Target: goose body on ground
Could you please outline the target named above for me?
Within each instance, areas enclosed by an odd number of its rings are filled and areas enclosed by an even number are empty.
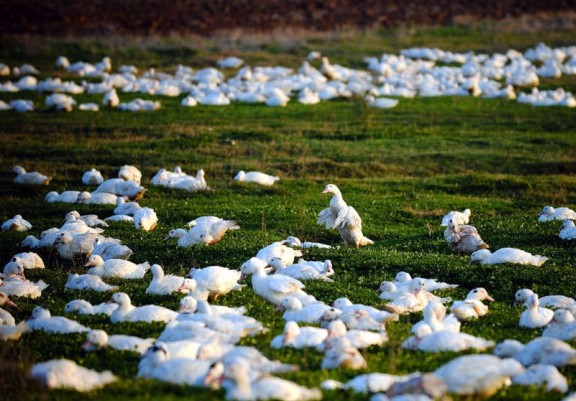
[[[501,248],[492,253],[487,249],[481,249],[476,251],[471,254],[470,259],[471,263],[474,262],[482,264],[492,264],[511,263],[527,265],[541,266],[549,258],[539,255],[534,255],[528,252],[514,248]]]
[[[75,321],[61,316],[51,316],[50,310],[48,310],[39,306],[33,309],[31,316],[27,321],[27,325],[30,330],[41,330],[50,333],[71,333],[86,332],[90,329]]]
[[[276,257],[272,257],[268,263],[272,267],[275,269],[275,274],[280,274],[288,276],[300,280],[319,280],[332,282],[333,280],[324,274],[320,273],[315,267],[305,263],[297,263],[289,265],[285,265],[280,258]]]
[[[224,296],[233,290],[240,290],[245,286],[238,283],[242,275],[241,271],[219,266],[210,266],[202,268],[192,268],[187,276],[195,280],[197,284],[196,289],[192,291],[192,295],[199,300],[205,300],[209,299],[217,300],[220,296]]]
[[[132,256],[133,252],[128,246],[121,244],[119,240],[97,237],[95,240],[93,249],[90,255],[97,255],[101,256],[103,260],[114,259],[123,259],[128,260]]]
[[[561,340],[551,337],[537,337],[524,345],[519,340],[507,339],[495,345],[493,352],[496,356],[504,358],[511,357],[518,361],[525,367],[537,364],[550,364],[558,367],[576,364],[576,350],[567,343]]]
[[[90,315],[103,314],[109,316],[118,306],[117,304],[104,302],[99,304],[93,305],[89,302],[85,300],[81,299],[76,299],[69,302],[65,305],[64,312],[67,313],[75,313],[81,315]]]
[[[432,331],[429,326],[420,326],[417,330],[413,331],[413,336],[405,340],[402,344],[403,348],[428,352],[460,352],[466,350],[473,349],[481,351],[485,351],[486,349],[495,345],[494,341],[488,340],[465,333],[456,332],[444,330],[436,331]]]
[[[109,371],[98,372],[78,365],[73,361],[65,359],[55,359],[44,362],[37,363],[32,366],[31,372],[32,378],[49,388],[53,388],[72,389],[81,392],[88,392],[102,387],[117,380],[117,378]]]
[[[111,277],[129,279],[141,279],[150,268],[150,264],[146,262],[138,264],[122,259],[109,259],[105,261],[98,255],[92,255],[84,266],[91,267],[88,271],[88,273],[102,277]]]
[[[481,301],[495,301],[484,288],[479,287],[474,289],[469,292],[464,300],[460,301],[456,301],[451,305],[450,310],[460,321],[464,321],[476,319],[487,314],[488,312],[488,307]]]
[[[85,185],[100,185],[104,180],[102,175],[100,171],[94,168],[91,169],[83,173],[82,179],[82,183]]]
[[[118,334],[114,335],[110,335],[103,330],[97,330],[93,329],[88,332],[86,340],[82,346],[82,350],[91,351],[101,349],[106,347],[110,347],[118,350],[135,352],[142,355],[154,344],[155,339],[151,338],[142,338],[133,336]]]
[[[452,250],[462,254],[470,254],[479,249],[486,249],[490,247],[483,241],[475,227],[470,225],[459,225],[452,219],[448,221],[448,225],[444,232],[444,238]]]
[[[565,220],[567,219],[572,220],[576,220],[576,212],[570,208],[564,207],[559,207],[555,208],[551,206],[545,206],[542,210],[538,218],[538,222],[544,222],[556,220]]]
[[[301,327],[294,321],[286,321],[283,333],[278,335],[273,338],[270,344],[272,348],[278,348],[289,347],[299,349],[309,347],[316,347],[323,343],[323,342],[328,336],[328,330],[316,327],[306,326]]]
[[[182,277],[171,274],[166,275],[162,267],[158,264],[154,264],[149,268],[152,273],[153,277],[150,283],[145,292],[149,294],[168,295],[172,293],[177,291],[182,290],[182,286],[184,282],[184,277]]]
[[[555,309],[562,308],[567,309],[571,311],[576,311],[576,301],[574,298],[563,295],[547,295],[549,296],[539,297],[539,304],[543,306]],[[523,304],[527,301],[530,296],[534,294],[534,291],[526,288],[518,290],[515,294],[515,305]]]
[[[552,319],[543,331],[542,336],[547,337],[553,337],[564,341],[568,341],[576,338],[576,321],[573,314],[568,309],[556,309]]]
[[[245,172],[244,170],[240,170],[234,177],[234,181],[245,182],[250,182],[265,186],[272,186],[276,182],[280,180],[279,176],[274,176],[264,173],[257,171],[251,171]]]
[[[110,316],[110,321],[113,323],[124,322],[124,321],[131,322],[168,322],[176,319],[178,313],[174,311],[164,307],[156,305],[146,305],[137,307],[132,304],[129,296],[126,293],[118,292],[112,295],[111,301],[118,304],[118,308],[114,310]]]
[[[155,229],[158,223],[158,219],[157,215],[153,209],[148,207],[143,207],[135,211],[133,218],[133,222],[136,229],[146,231],[151,231]]]
[[[576,239],[576,226],[573,220],[567,220],[567,219],[563,221],[563,225],[559,233],[559,238],[565,240],[572,240]]]
[[[520,327],[533,328],[538,328],[546,326],[552,319],[554,314],[553,310],[539,306],[539,299],[537,294],[533,294],[525,301],[524,305],[527,309],[521,313],[520,319],[519,323]]]
[[[13,167],[12,171],[18,175],[14,179],[14,183],[20,184],[31,185],[48,185],[52,178],[52,177],[47,176],[36,171],[28,172],[22,167],[17,165]]]
[[[116,291],[118,288],[118,286],[113,286],[108,284],[103,281],[101,277],[96,275],[90,274],[83,274],[71,273],[68,277],[65,287],[66,289],[87,290],[92,290],[100,292],[112,291]]]
[[[287,321],[293,321],[305,323],[319,324],[324,313],[332,308],[330,306],[322,302],[316,302],[303,306],[301,301],[297,298],[288,296],[283,298],[277,308],[278,309],[283,312],[283,318]]]
[[[3,231],[27,231],[32,228],[32,224],[21,216],[22,215],[18,214],[2,223],[1,227]]]
[[[10,261],[20,264],[24,269],[36,269],[40,268],[41,269],[46,268],[43,259],[37,253],[33,252],[23,252],[14,255]]]

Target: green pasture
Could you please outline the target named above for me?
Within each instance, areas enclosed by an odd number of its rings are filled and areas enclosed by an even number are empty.
[[[167,272],[183,275],[192,267],[215,265],[237,268],[265,245],[293,234],[301,239],[341,246],[337,249],[305,251],[306,259],[333,261],[335,283],[308,282],[306,291],[328,303],[341,296],[378,307],[381,303],[376,290],[382,280],[391,280],[399,270],[461,285],[442,294],[461,300],[471,288],[485,287],[495,299],[486,318],[462,325],[462,331],[497,341],[512,337],[525,342],[540,335],[541,331],[518,328],[521,307],[512,307],[514,291],[528,286],[541,295],[560,294],[576,297],[576,246],[557,237],[562,222],[538,223],[536,218],[544,205],[576,207],[576,110],[562,107],[534,107],[508,100],[461,97],[400,99],[398,107],[387,110],[368,108],[362,99],[335,100],[308,107],[291,101],[285,109],[243,104],[220,107],[181,107],[179,98],[162,97],[160,111],[133,113],[102,108],[100,112],[55,113],[44,110],[45,93],[0,93],[0,100],[33,99],[37,110],[29,113],[0,112],[0,221],[20,213],[35,226],[30,233],[0,232],[0,266],[14,254],[26,250],[18,244],[25,237],[62,224],[65,213],[71,210],[107,217],[114,207],[44,203],[43,196],[50,190],[82,189],[81,174],[94,166],[111,179],[125,163],[140,167],[147,192],[139,204],[156,209],[160,222],[153,232],[137,232],[131,224],[113,223],[105,234],[120,239],[135,251],[132,260],[161,264]],[[574,32],[503,33],[480,28],[469,30],[461,28],[411,29],[270,40],[233,41],[184,38],[145,39],[137,38],[68,39],[0,37],[0,62],[10,65],[33,64],[46,76],[78,80],[53,68],[57,55],[95,63],[108,54],[116,68],[123,63],[170,72],[180,63],[202,69],[227,55],[238,55],[252,65],[281,65],[297,68],[310,50],[320,50],[335,63],[365,69],[363,58],[418,45],[457,51],[502,52],[511,47],[521,51],[542,41],[551,46],[574,45]],[[139,356],[112,350],[82,353],[83,335],[49,335],[33,331],[18,341],[0,343],[0,400],[78,400],[77,392],[44,390],[26,377],[32,363],[64,356],[96,370],[110,369],[123,380],[81,398],[99,400],[220,400],[225,393],[135,378]],[[344,381],[366,371],[320,370],[322,355],[310,350],[270,349],[270,339],[282,331],[284,319],[248,287],[217,300],[224,305],[246,305],[249,315],[263,322],[270,332],[241,341],[257,347],[267,356],[300,365],[302,371],[285,376],[310,388],[329,378]],[[492,266],[468,265],[468,258],[454,254],[443,240],[440,219],[447,211],[471,208],[471,221],[491,248],[514,247],[550,257],[542,268],[508,264]],[[458,355],[448,353],[428,354],[403,350],[400,345],[421,315],[416,313],[388,326],[390,340],[385,347],[365,351],[370,372],[406,373],[431,371]],[[30,280],[44,279],[49,285],[39,300],[15,299],[20,308],[10,310],[17,320],[26,319],[37,304],[61,316],[66,302],[79,297],[97,303],[108,300],[109,294],[63,290],[69,272],[84,272],[83,261],[66,261],[42,252],[47,270],[26,272]],[[317,213],[328,205],[329,197],[320,193],[328,182],[338,185],[348,203],[356,208],[363,220],[364,233],[376,243],[358,250],[346,248],[336,232],[324,230],[316,224]],[[242,230],[230,232],[215,246],[183,249],[164,239],[167,232],[202,214],[237,220]],[[178,166],[190,174],[203,167],[211,192],[190,193],[151,186],[150,179],[158,169]],[[162,325],[111,324],[106,317],[73,317],[89,327],[142,336],[159,336]],[[144,295],[151,276],[136,282],[107,281],[121,285],[136,305],[155,303],[176,309],[179,298]],[[532,387],[511,386],[495,394],[494,400],[560,400],[563,396]],[[16,186],[11,169],[15,164],[55,177],[48,187]],[[262,171],[282,177],[271,189],[231,180],[239,169]],[[543,81],[541,88],[561,87],[576,93],[575,76]],[[324,400],[367,399],[364,395],[324,392]],[[576,368],[562,368],[572,391],[576,390]],[[78,102],[101,102],[101,95],[73,95]],[[118,92],[122,101],[145,96]]]

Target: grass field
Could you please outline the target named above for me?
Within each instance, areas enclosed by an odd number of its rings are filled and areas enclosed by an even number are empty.
[[[81,173],[95,166],[107,177],[115,177],[120,166],[131,163],[141,168],[147,193],[140,203],[155,209],[160,221],[157,229],[149,233],[136,231],[132,225],[113,224],[105,234],[122,240],[135,251],[132,260],[161,264],[168,273],[186,274],[192,266],[221,265],[236,269],[263,246],[289,236],[343,246],[338,235],[316,226],[317,213],[328,205],[329,197],[320,193],[327,183],[338,184],[346,200],[362,215],[364,231],[376,244],[356,250],[344,248],[306,252],[307,259],[332,261],[336,272],[334,284],[308,282],[306,290],[327,303],[345,295],[355,302],[380,305],[376,290],[382,280],[391,280],[399,270],[461,285],[445,295],[461,300],[471,288],[482,286],[496,299],[485,319],[462,325],[462,331],[498,341],[511,337],[527,342],[541,332],[517,327],[521,308],[512,306],[514,291],[528,286],[541,295],[556,294],[576,296],[575,245],[558,239],[561,222],[539,224],[536,219],[543,205],[576,206],[576,111],[565,107],[537,108],[511,101],[458,97],[402,99],[396,109],[384,110],[368,108],[361,99],[340,100],[305,106],[292,102],[285,108],[238,104],[226,107],[180,107],[180,98],[161,98],[162,110],[146,114],[115,111],[54,113],[42,110],[21,114],[3,111],[0,115],[0,219],[5,220],[19,213],[34,224],[32,235],[61,224],[64,214],[72,209],[107,217],[114,207],[44,203],[43,198],[47,190],[81,189]],[[144,40],[134,38],[78,39],[0,38],[0,61],[12,66],[27,62],[37,65],[44,77],[57,75],[52,63],[61,53],[73,60],[97,61],[109,54],[115,66],[125,63],[171,71],[178,63],[202,68],[231,53],[245,58],[248,64],[297,66],[310,50],[320,50],[338,64],[364,69],[363,58],[412,46],[431,46],[457,51],[500,52],[512,47],[521,51],[542,41],[551,46],[573,45],[574,31],[517,34],[478,29],[421,29],[264,41],[261,37],[247,42],[193,41],[180,38]],[[78,400],[76,392],[43,390],[26,377],[33,362],[59,357],[70,358],[90,368],[111,370],[123,380],[85,397],[89,399],[222,400],[224,391],[211,391],[135,379],[138,356],[109,350],[86,354],[80,351],[84,335],[51,335],[35,332],[25,334],[20,341],[0,343],[0,399]],[[248,288],[220,299],[223,305],[247,305],[249,315],[263,322],[271,331],[241,343],[256,346],[268,356],[301,365],[301,371],[286,377],[311,387],[329,378],[345,381],[362,372],[320,369],[322,355],[312,351],[272,350],[268,342],[284,328],[281,315]],[[492,248],[515,247],[551,258],[540,268],[508,264],[492,266],[468,265],[468,258],[454,254],[444,242],[439,220],[447,211],[471,208],[472,222]],[[421,315],[414,314],[388,326],[390,340],[386,346],[365,351],[370,372],[406,373],[431,371],[457,355],[448,353],[430,354],[401,350],[400,345]],[[83,272],[82,261],[68,262],[44,252],[47,270],[26,273],[31,280],[43,279],[50,285],[39,300],[15,299],[20,308],[12,311],[17,320],[26,319],[35,305],[44,305],[56,316],[70,299],[84,298],[95,304],[109,299],[108,294],[75,292],[63,289],[69,272]],[[184,249],[163,240],[167,232],[200,215],[214,215],[237,220],[242,229],[229,233],[215,246]],[[202,167],[213,191],[193,194],[150,186],[149,180],[159,168],[177,165],[190,174]],[[105,317],[78,317],[80,323],[112,332],[156,337],[162,329],[161,325],[127,324],[112,325]],[[12,183],[11,167],[17,164],[55,177],[48,187],[21,187]],[[117,282],[137,305],[155,302],[175,309],[179,297],[152,297],[144,294],[149,278],[135,283]],[[513,386],[496,393],[494,400],[557,400],[563,397],[535,388]],[[263,171],[280,176],[282,180],[270,189],[231,181],[238,169]],[[28,233],[1,232],[0,237],[0,264],[22,249],[18,244]],[[576,77],[543,81],[542,88],[562,87],[576,93]],[[28,98],[43,106],[45,94],[0,94],[0,99]],[[576,369],[562,368],[573,392],[576,388]],[[100,102],[101,96],[81,95],[76,100]],[[342,399],[343,393],[324,392],[324,399]],[[352,399],[367,399],[361,395],[345,394]]]

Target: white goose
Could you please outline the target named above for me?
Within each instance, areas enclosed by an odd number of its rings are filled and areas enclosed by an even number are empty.
[[[267,263],[274,257],[280,258],[284,264],[289,265],[294,263],[295,258],[303,256],[302,250],[297,250],[285,245],[285,241],[280,241],[278,242],[274,242],[266,246],[258,251],[255,257]]]
[[[488,312],[488,307],[481,301],[495,301],[484,288],[479,287],[474,289],[469,292],[464,300],[460,301],[455,301],[451,306],[450,310],[459,320],[464,321],[476,319],[487,314]]]
[[[133,181],[140,185],[141,181],[142,175],[141,171],[136,167],[132,165],[124,165],[119,169],[118,176],[118,177],[123,179],[127,181]]]
[[[276,182],[280,180],[279,176],[274,176],[264,173],[256,171],[251,171],[245,172],[244,170],[240,170],[234,177],[234,181],[245,182],[250,182],[265,186],[272,186]]]
[[[46,267],[43,260],[37,253],[33,252],[23,252],[14,255],[11,261],[20,264],[25,269],[35,269],[39,268],[42,269]]]
[[[85,185],[100,185],[104,180],[102,175],[100,171],[94,168],[91,169],[83,173],[82,179],[82,183]]]
[[[310,389],[299,385],[293,382],[272,376],[262,376],[252,379],[250,377],[250,365],[246,362],[237,361],[225,367],[222,384],[226,391],[226,399],[233,400],[263,400],[274,399],[288,401],[297,401],[318,400],[322,398],[322,394],[320,390],[315,388]]]
[[[358,349],[352,346],[349,340],[345,337],[331,337],[325,340],[325,347],[326,351],[321,366],[322,369],[334,369],[338,368],[355,369],[362,369],[367,367],[367,362]]]
[[[435,301],[430,301],[425,307],[423,311],[423,320],[420,321],[414,324],[411,331],[414,333],[418,330],[420,326],[428,326],[432,332],[441,331],[455,332],[460,332],[461,323],[454,314],[446,315],[446,307],[441,302]]]
[[[103,314],[109,316],[118,306],[117,304],[105,302],[95,305],[93,305],[89,302],[85,300],[81,299],[76,299],[69,302],[65,305],[64,312],[67,313],[76,313],[80,315],[90,315]]]
[[[119,334],[120,335],[109,335],[103,330],[95,330],[93,329],[88,332],[86,340],[82,346],[82,350],[91,351],[101,349],[108,346],[112,348],[124,351],[130,351],[138,353],[142,355],[154,344],[155,339],[151,338],[146,339],[138,337]]]
[[[539,304],[543,306],[555,309],[562,308],[567,309],[571,311],[576,311],[576,301],[574,298],[562,295],[547,295],[549,296],[539,297]],[[534,291],[526,288],[518,290],[515,294],[515,305],[523,304],[527,301],[530,296],[534,294]]]
[[[180,301],[179,306],[179,310],[178,310],[180,314],[192,314],[198,311],[199,312],[203,313],[202,308],[205,305],[206,301],[199,301],[195,298],[189,295],[184,297]],[[220,316],[225,314],[229,314],[244,315],[246,312],[246,307],[242,306],[238,307],[232,307],[221,305],[216,305],[212,304],[210,307],[210,313],[215,316]],[[176,320],[181,320],[179,316]],[[186,320],[184,317],[182,320]]]
[[[542,336],[545,337],[553,337],[561,340],[568,341],[576,338],[576,321],[573,314],[568,309],[558,309],[554,311],[553,318],[543,331]]]
[[[91,274],[84,274],[80,275],[76,273],[71,273],[68,277],[65,287],[66,289],[87,290],[87,289],[97,291],[99,292],[114,291],[118,290],[119,287],[110,285],[104,282],[101,277]]]
[[[186,289],[183,288],[184,281],[184,277],[177,276],[171,274],[165,275],[163,268],[157,264],[153,264],[150,269],[152,273],[153,277],[145,292],[149,294],[168,295],[176,291],[187,292],[196,288]]]
[[[321,225],[325,225],[326,229],[336,228],[335,222],[337,218],[340,211],[348,206],[344,200],[341,192],[337,186],[333,184],[327,184],[322,193],[325,194],[331,193],[332,195],[328,208],[322,210],[319,214],[317,224]]]
[[[441,226],[448,226],[448,221],[452,220],[458,225],[463,225],[468,224],[471,214],[471,209],[465,209],[461,212],[457,211],[451,211],[444,216],[443,217],[441,222]]]
[[[4,309],[0,307],[0,326],[6,325],[9,326],[15,326],[16,324],[14,317],[10,313]],[[0,292],[0,306],[8,305],[14,307],[18,307],[14,302],[10,300],[7,294],[1,291]]]
[[[128,279],[138,279],[143,278],[145,274],[150,268],[150,264],[146,262],[138,264],[122,259],[109,259],[105,261],[98,255],[92,255],[84,266],[91,267],[88,271],[88,273],[102,277],[112,277]]]
[[[241,266],[241,270],[242,276],[240,282],[246,276],[252,275],[252,287],[255,293],[269,302],[275,305],[279,305],[283,298],[287,296],[294,296],[302,301],[307,300],[311,297],[303,291],[305,285],[301,282],[288,276],[280,275],[266,275],[264,268],[267,265],[258,258],[252,258]],[[304,305],[310,302],[303,302]]]
[[[137,210],[136,210],[133,217],[133,221],[135,228],[140,230],[147,231],[151,231],[155,229],[158,223],[158,219],[157,215],[153,209],[147,207],[143,207]]]
[[[127,201],[122,197],[117,197],[116,206],[113,212],[116,215],[124,215],[133,216],[137,210],[141,209],[141,206],[135,201]]]
[[[90,255],[97,255],[101,256],[103,260],[114,259],[123,259],[128,260],[132,256],[133,252],[128,246],[121,244],[119,240],[108,238],[96,237],[94,241],[93,249]]]
[[[34,282],[27,280],[24,275],[24,271],[22,266],[16,263],[11,262],[4,267],[4,281],[0,280],[0,285],[3,292],[10,296],[23,297],[27,297],[35,299],[41,296],[43,290],[47,288],[48,284],[41,280]]]
[[[561,207],[555,208],[551,206],[545,206],[542,210],[539,216],[538,221],[540,222],[544,222],[556,220],[565,220],[567,219],[572,220],[576,220],[576,212],[569,208],[565,207]]]
[[[31,172],[27,172],[23,167],[17,165],[13,167],[12,171],[18,175],[14,179],[14,183],[20,184],[33,185],[48,185],[52,178],[48,176],[42,174],[36,171]]]
[[[270,344],[271,348],[278,348],[289,347],[299,349],[309,347],[317,347],[322,344],[324,340],[328,337],[328,330],[320,328],[308,326],[301,327],[294,321],[286,321],[283,333],[278,335],[273,338]]]
[[[470,263],[474,262],[482,264],[491,264],[510,263],[540,266],[549,258],[539,255],[534,255],[528,252],[514,248],[501,248],[492,253],[487,249],[481,249],[472,253],[470,257]]]
[[[50,310],[38,306],[33,309],[31,316],[26,323],[30,330],[41,330],[50,333],[71,333],[86,332],[90,329],[73,320],[60,316],[51,316]]]
[[[490,247],[483,241],[475,227],[470,225],[460,225],[455,222],[455,219],[450,219],[447,227],[444,232],[444,238],[453,251],[463,254],[469,254],[479,249],[486,249]]]
[[[1,227],[3,231],[27,231],[32,228],[32,224],[21,216],[22,215],[18,214],[2,223]]]
[[[546,385],[546,391],[554,391],[564,393],[568,391],[568,383],[566,377],[560,373],[556,367],[552,365],[537,364],[529,367],[526,370],[523,374],[517,375],[512,378],[512,384],[525,385],[531,386],[535,385],[539,387]]]
[[[353,329],[348,330],[342,320],[338,319],[331,322],[328,326],[328,338],[335,337],[345,337],[354,348],[362,349],[374,346],[381,346],[388,341],[388,336],[385,330],[382,330],[378,332],[373,331]],[[318,350],[325,350],[327,344],[323,343],[318,346]]]
[[[195,280],[197,284],[196,289],[192,291],[192,296],[199,300],[204,300],[211,299],[216,300],[221,296],[228,294],[231,290],[240,290],[246,286],[240,285],[239,281],[242,275],[241,271],[231,269],[219,266],[209,266],[204,268],[192,268],[187,276]]]
[[[538,337],[524,344],[516,340],[508,339],[501,342],[496,345],[493,352],[496,356],[504,358],[511,357],[519,361],[522,365],[526,367],[537,364],[550,364],[558,367],[576,364],[576,349],[572,348],[569,344],[561,340],[551,337]]]
[[[55,388],[72,389],[81,392],[88,392],[102,387],[117,380],[117,378],[109,371],[98,372],[81,366],[70,360],[64,359],[55,359],[33,365],[31,370],[31,374],[34,380],[38,381],[48,388]]]
[[[483,351],[495,345],[494,341],[484,339],[480,337],[476,337],[469,334],[444,330],[436,331],[432,331],[431,327],[427,325],[421,325],[416,330],[412,330],[413,336],[408,338],[402,343],[402,347],[406,349],[426,351],[427,352],[460,352],[465,350],[472,349]]]
[[[576,226],[573,220],[569,220],[567,219],[563,221],[563,223],[562,227],[559,233],[559,238],[565,240],[572,240],[576,239]]]
[[[130,298],[127,293],[118,292],[112,295],[111,301],[118,304],[118,308],[114,310],[110,316],[110,322],[115,323],[126,321],[129,322],[152,322],[156,321],[167,322],[177,319],[178,313],[162,306],[154,305],[137,306],[132,305]]]
[[[554,314],[553,310],[542,307],[539,306],[539,299],[537,294],[533,294],[525,301],[524,305],[528,308],[521,313],[520,319],[519,323],[520,327],[533,328],[537,328],[546,326],[552,319]]]
[[[305,263],[297,263],[289,265],[285,265],[280,258],[274,257],[269,260],[268,264],[275,269],[275,274],[280,274],[288,276],[300,280],[319,280],[332,282],[333,280],[328,277],[324,274],[320,273],[316,268],[309,264]],[[333,273],[333,269],[331,272]]]
[[[284,320],[291,321],[319,324],[324,313],[332,308],[330,306],[322,302],[314,302],[307,305],[303,306],[301,301],[297,298],[289,296],[283,298],[277,308],[278,310],[282,311]]]

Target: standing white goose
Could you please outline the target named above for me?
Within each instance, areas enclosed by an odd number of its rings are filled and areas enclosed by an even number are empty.
[[[150,264],[146,262],[138,264],[122,259],[109,259],[105,261],[98,255],[92,255],[84,266],[91,267],[88,271],[88,273],[102,277],[112,277],[130,279],[138,279],[143,278],[145,274],[150,268]]]
[[[321,225],[324,224],[327,229],[331,229],[336,227],[335,222],[337,218],[340,211],[348,206],[344,200],[341,192],[337,186],[333,184],[327,184],[322,193],[325,194],[331,193],[332,195],[328,208],[322,210],[319,214],[317,224]]]
[[[487,249],[481,249],[472,253],[470,257],[470,263],[474,262],[482,264],[491,264],[510,263],[540,266],[549,258],[539,255],[534,255],[528,252],[514,248],[501,248],[492,253]]]
[[[474,289],[469,292],[464,300],[460,301],[455,301],[451,306],[450,310],[459,320],[464,321],[475,319],[485,315],[488,313],[488,307],[481,301],[495,301],[484,288],[479,287]]]
[[[112,295],[111,301],[118,304],[118,308],[114,310],[110,316],[110,322],[115,323],[126,321],[131,322],[152,322],[156,321],[167,322],[177,319],[178,313],[162,306],[154,305],[137,306],[132,305],[130,298],[127,293],[118,292]]]

